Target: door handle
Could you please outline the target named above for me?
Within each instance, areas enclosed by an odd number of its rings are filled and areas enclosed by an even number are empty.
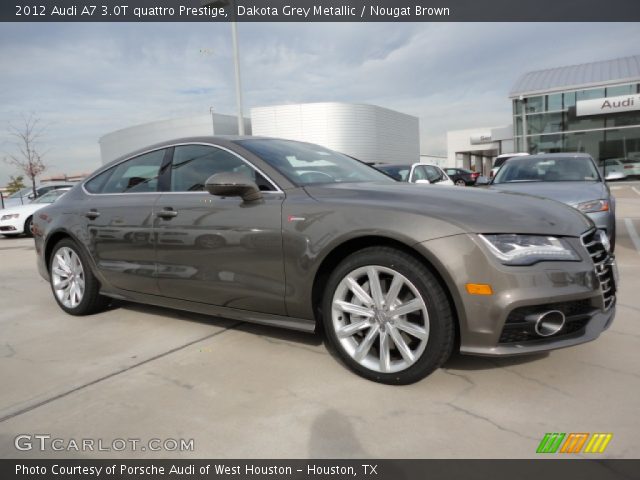
[[[100,216],[100,214],[97,210],[93,209],[85,213],[85,215],[87,218],[92,220],[95,219]]]
[[[169,219],[177,216],[178,215],[177,211],[170,208],[165,208],[157,213],[157,216],[164,219]]]

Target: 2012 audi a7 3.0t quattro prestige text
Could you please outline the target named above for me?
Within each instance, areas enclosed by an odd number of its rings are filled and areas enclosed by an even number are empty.
[[[75,316],[97,312],[111,297],[306,331],[323,326],[329,341],[347,365],[362,376],[379,382],[403,384],[417,381],[443,364],[455,347],[468,354],[499,355],[531,353],[578,344],[595,339],[614,319],[617,270],[614,259],[592,221],[575,209],[553,201],[506,193],[401,184],[365,164],[317,145],[285,140],[251,137],[201,137],[168,142],[145,149],[104,166],[54,204],[38,212],[33,224],[40,273],[50,281],[54,297],[62,309]]]

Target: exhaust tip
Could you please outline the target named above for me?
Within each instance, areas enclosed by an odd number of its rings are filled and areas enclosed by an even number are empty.
[[[535,323],[535,332],[542,337],[547,337],[558,333],[563,327],[565,323],[565,316],[561,311],[553,310],[540,314]]]

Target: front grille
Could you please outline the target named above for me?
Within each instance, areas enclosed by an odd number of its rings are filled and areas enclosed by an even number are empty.
[[[582,243],[591,257],[595,268],[595,272],[600,283],[603,299],[604,309],[607,310],[615,303],[615,286],[614,273],[610,261],[610,256],[600,239],[598,231],[594,229],[588,232],[581,237]]]
[[[508,316],[500,336],[499,343],[518,343],[546,339],[554,339],[582,333],[589,321],[593,312],[596,308],[590,299],[515,308]],[[535,323],[531,321],[527,321],[527,317],[531,317],[552,310],[557,310],[562,312],[566,318],[563,328],[557,333],[550,337],[540,337],[535,331]]]

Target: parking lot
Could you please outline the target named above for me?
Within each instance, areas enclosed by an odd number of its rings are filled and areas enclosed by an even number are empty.
[[[72,317],[62,312],[54,302],[48,284],[37,275],[32,239],[0,239],[0,375],[0,457],[22,458],[54,456],[112,458],[182,457],[203,458],[522,458],[535,457],[535,449],[546,432],[613,432],[605,457],[633,458],[640,449],[640,420],[637,414],[640,385],[640,183],[624,182],[613,187],[618,202],[617,255],[621,277],[616,321],[596,342],[542,355],[501,359],[455,356],[443,368],[417,384],[404,387],[377,385],[351,373],[330,355],[320,337],[142,305],[117,303],[109,311],[89,317]],[[101,439],[110,446],[114,439],[193,439],[193,451],[95,451],[91,452],[16,450],[13,439],[20,434],[46,434],[66,440]]]

